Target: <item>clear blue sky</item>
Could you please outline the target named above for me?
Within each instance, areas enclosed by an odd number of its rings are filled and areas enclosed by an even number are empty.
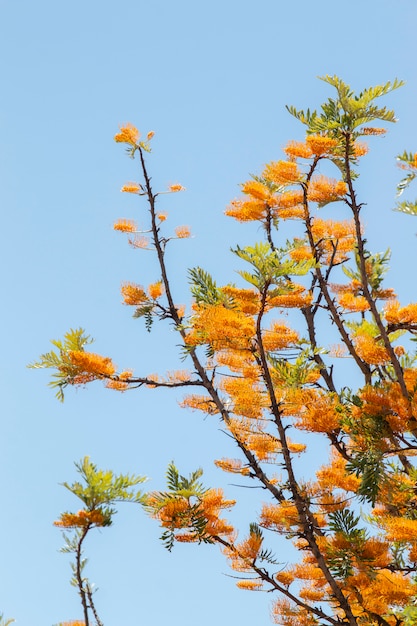
[[[65,404],[61,406],[47,387],[48,373],[27,370],[25,365],[49,349],[49,339],[61,337],[68,328],[82,326],[96,339],[95,351],[111,356],[121,368],[133,367],[138,374],[176,368],[175,338],[169,330],[149,334],[120,302],[119,284],[126,279],[145,284],[159,279],[149,253],[134,252],[111,227],[117,217],[135,217],[135,199],[119,192],[123,182],[136,179],[135,165],[112,140],[119,124],[130,120],[144,132],[156,130],[149,164],[155,189],[180,181],[188,193],[161,197],[161,209],[169,212],[171,225],[189,224],[195,238],[174,243],[169,254],[177,301],[187,302],[186,267],[201,265],[223,281],[235,280],[229,246],[252,241],[260,234],[223,216],[224,207],[239,193],[238,184],[276,158],[288,138],[303,139],[302,127],[285,111],[285,104],[315,108],[332,93],[316,76],[337,73],[356,90],[398,77],[408,84],[385,100],[401,119],[384,139],[372,139],[359,184],[360,200],[367,202],[368,237],[374,250],[393,249],[393,267],[388,285],[395,286],[403,302],[415,301],[414,274],[417,257],[417,220],[392,212],[395,186],[400,176],[394,164],[397,152],[417,149],[415,44],[416,4],[414,0],[369,0],[298,2],[227,0],[198,3],[187,0],[101,0],[0,0],[0,40],[2,96],[0,101],[2,230],[0,247],[2,280],[1,439],[0,610],[23,626],[49,626],[59,621],[81,618],[79,600],[69,584],[69,560],[58,552],[63,540],[52,524],[61,511],[77,507],[77,501],[58,483],[75,479],[73,462],[88,454],[100,467],[149,475],[149,488],[162,488],[167,463],[173,458],[184,473],[202,465],[208,485],[223,485],[230,496],[235,492],[228,477],[213,467],[212,459],[234,454],[216,422],[177,407],[178,395],[146,389],[121,395],[96,384],[85,390],[69,390]],[[87,547],[91,559],[89,575],[98,586],[97,604],[106,626],[269,625],[270,595],[237,591],[226,564],[215,548],[178,545],[170,555],[158,542],[159,530],[139,509],[121,505],[114,527],[98,532]],[[250,504],[252,495],[244,492],[244,503],[233,519],[253,520]]]

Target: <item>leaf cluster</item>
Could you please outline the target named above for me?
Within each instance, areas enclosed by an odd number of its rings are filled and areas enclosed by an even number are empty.
[[[84,329],[80,328],[76,329],[70,329],[64,336],[64,340],[51,340],[51,342],[59,351],[52,350],[40,356],[40,360],[29,364],[28,367],[33,369],[50,368],[56,370],[52,375],[52,380],[47,384],[53,388],[57,388],[56,397],[61,403],[64,399],[64,390],[75,378],[79,372],[79,368],[73,364],[69,356],[70,351],[84,351],[84,347],[94,341],[90,336],[86,335]]]
[[[262,242],[243,248],[238,247],[232,251],[238,257],[252,266],[254,271],[250,272],[246,271],[239,271],[240,276],[246,281],[254,286],[262,293],[266,287],[275,285],[281,288],[289,287],[288,282],[288,276],[305,276],[315,265],[315,260],[307,260],[297,261],[286,258],[288,251],[288,247],[282,248],[272,248],[268,242]],[[289,247],[293,247],[291,243]]]
[[[377,107],[374,102],[377,98],[381,97],[402,86],[404,82],[396,79],[392,82],[388,82],[383,85],[367,88],[358,95],[354,94],[349,85],[336,76],[329,76],[318,77],[333,87],[337,90],[337,99],[330,98],[321,106],[321,113],[307,109],[307,111],[299,110],[292,106],[287,106],[288,111],[307,127],[307,134],[317,134],[328,133],[333,136],[338,137],[344,134],[353,134],[359,136],[366,133],[358,127],[378,120],[389,122],[396,122],[395,112],[384,107]]]
[[[83,482],[77,481],[71,484],[65,482],[61,484],[81,500],[88,511],[92,511],[98,508],[100,508],[110,524],[112,515],[116,512],[112,506],[117,502],[131,502],[144,505],[146,502],[146,496],[142,491],[135,489],[136,486],[146,481],[145,477],[127,474],[122,474],[116,475],[110,470],[100,470],[87,456],[78,463],[75,463],[75,467],[80,475]]]

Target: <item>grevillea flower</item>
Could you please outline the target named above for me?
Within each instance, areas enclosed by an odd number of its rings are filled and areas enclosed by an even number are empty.
[[[366,135],[382,135],[387,133],[386,129],[381,128],[367,127],[363,127],[361,130],[361,134]]]
[[[157,282],[149,285],[148,288],[148,293],[150,298],[152,299],[156,299],[160,297],[163,293],[164,289],[163,290],[162,280]]]
[[[130,123],[128,123],[120,127],[120,132],[114,136],[114,141],[122,143],[127,143],[132,145],[136,145],[140,135],[138,129]]]
[[[232,217],[242,222],[251,221],[255,221],[265,219],[267,212],[267,206],[265,202],[260,200],[233,200],[225,211],[225,215]]]
[[[176,192],[185,191],[185,187],[184,187],[180,184],[173,184],[169,186],[169,191],[172,192]]]
[[[272,162],[267,165],[263,173],[264,178],[278,185],[284,185],[293,184],[300,181],[302,177],[302,175],[296,163],[291,161],[282,161]]]
[[[366,311],[370,309],[369,303],[364,296],[356,296],[352,293],[347,292],[339,295],[338,299],[339,305],[343,307],[346,310],[352,312],[362,312]]]
[[[75,528],[79,527],[81,528],[89,526],[102,526],[108,524],[109,520],[99,509],[96,509],[91,511],[81,510],[75,514],[69,513],[62,513],[60,519],[54,522],[55,526],[66,528]]]
[[[100,355],[88,352],[80,351],[70,351],[68,354],[72,364],[80,369],[80,371],[92,374],[98,376],[111,376],[116,372],[116,368],[112,361],[109,357],[104,357]]]
[[[243,475],[249,475],[250,471],[249,467],[243,466],[242,460],[234,459],[219,459],[214,461],[214,464],[225,472],[242,474]]]
[[[146,294],[142,286],[131,282],[127,282],[121,285],[121,291],[124,304],[133,306],[141,304],[148,299]]]
[[[308,144],[303,142],[291,141],[286,144],[284,151],[291,160],[297,158],[310,158],[312,155],[312,151]]]
[[[140,193],[142,190],[142,186],[139,184],[135,182],[127,182],[121,189],[122,192],[133,193]]]
[[[263,585],[263,581],[260,579],[246,579],[244,580],[239,580],[236,584],[238,588],[255,591],[262,589]]]
[[[118,219],[114,224],[113,228],[118,231],[125,232],[133,233],[137,231],[137,224],[133,220],[127,219]]]
[[[271,193],[267,186],[262,183],[258,181],[253,180],[245,182],[241,185],[243,194],[249,195],[258,200],[266,202],[271,199]]]
[[[111,379],[106,382],[106,387],[110,389],[116,390],[122,392],[126,391],[129,387],[129,382],[126,382],[132,377],[133,373],[132,369],[127,371],[121,372],[118,376],[118,380]]]
[[[347,192],[347,185],[342,181],[336,181],[325,176],[319,176],[316,178],[312,179],[308,187],[308,199],[313,202],[322,203],[330,202],[340,200]]]
[[[338,140],[326,136],[318,135],[310,135],[306,137],[306,142],[310,149],[312,153],[318,156],[331,153],[334,148],[338,145]]]
[[[128,242],[133,248],[146,249],[147,249],[149,244],[149,239],[146,237],[137,235],[132,239],[128,238]]]
[[[175,230],[176,237],[181,238],[187,238],[191,236],[191,231],[189,227],[184,225],[185,226],[178,226]]]

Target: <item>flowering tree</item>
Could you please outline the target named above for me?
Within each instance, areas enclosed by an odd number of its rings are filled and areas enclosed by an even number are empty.
[[[83,385],[99,380],[118,392],[144,386],[189,389],[182,405],[217,417],[237,447],[238,458],[218,458],[216,466],[262,488],[264,502],[259,518],[253,521],[244,539],[221,515],[235,503],[218,490],[203,487],[200,470],[185,478],[170,464],[166,491],[148,493],[144,503],[148,513],[161,524],[165,544],[170,550],[176,541],[217,544],[238,576],[240,589],[274,591],[273,621],[284,626],[342,625],[397,626],[416,623],[417,515],[416,467],[413,462],[417,449],[417,357],[413,345],[417,331],[417,304],[401,305],[383,282],[390,255],[367,250],[362,216],[364,204],[355,191],[358,164],[368,147],[360,139],[387,132],[374,123],[396,122],[394,112],[377,104],[378,99],[402,85],[397,81],[370,88],[357,95],[339,78],[326,76],[323,80],[335,89],[335,97],[323,104],[320,111],[288,109],[305,127],[306,140],[288,142],[283,159],[267,164],[261,174],[242,184],[243,199],[233,201],[225,213],[240,222],[259,222],[265,240],[233,250],[237,259],[245,264],[239,284],[220,285],[199,266],[189,271],[193,299],[190,311],[176,303],[164,252],[172,239],[190,236],[188,227],[178,227],[172,236],[166,229],[166,215],[157,208],[161,194],[153,191],[145,157],[154,133],[142,140],[136,127],[126,124],[115,137],[139,163],[141,182],[127,183],[121,191],[136,194],[146,207],[150,225],[144,233],[133,220],[118,220],[113,228],[127,234],[131,247],[153,249],[159,263],[160,279],[147,287],[125,282],[121,289],[125,304],[134,307],[134,317],[143,317],[148,330],[155,321],[170,322],[176,331],[191,368],[159,376],[117,370],[111,359],[86,350],[89,339],[82,329],[71,331],[33,366],[53,368],[53,384],[60,400],[67,385]],[[328,461],[306,480],[300,476],[300,455],[315,454],[309,435],[316,443],[318,434],[329,449]],[[290,540],[298,550],[299,560],[284,566],[273,555],[280,541]],[[337,385],[335,372],[345,364],[341,358],[349,358],[356,368],[355,388]],[[398,188],[400,192],[417,174],[415,155],[405,153],[400,159],[408,174]],[[327,219],[325,205],[340,202],[350,219]],[[286,240],[281,234],[290,223],[290,233],[298,233]],[[329,345],[330,325],[338,337]],[[169,192],[183,191],[181,185],[172,185]]]

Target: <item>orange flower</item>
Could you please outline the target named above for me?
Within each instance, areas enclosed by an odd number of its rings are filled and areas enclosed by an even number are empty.
[[[382,135],[386,133],[386,129],[370,127],[363,127],[360,132],[364,135]]]
[[[340,295],[339,294],[338,301],[341,306],[348,311],[353,312],[362,312],[366,311],[370,309],[369,303],[364,296],[356,296],[352,293],[347,292]]]
[[[304,195],[302,191],[286,191],[278,196],[278,208],[287,208],[294,207],[303,203]]]
[[[255,221],[265,219],[267,212],[267,206],[265,202],[258,200],[250,200],[246,201],[240,200],[233,200],[225,211],[225,215],[230,216],[242,222],[251,221]]]
[[[115,373],[116,369],[112,361],[109,357],[104,357],[100,355],[88,352],[80,351],[69,351],[68,354],[72,364],[80,369],[80,371],[86,372],[95,375],[99,377],[104,376],[111,376]]]
[[[60,519],[54,522],[55,526],[66,528],[72,528],[92,526],[103,526],[107,520],[101,511],[97,509],[91,511],[81,510],[76,514],[66,513],[61,514]]]
[[[278,185],[286,185],[300,182],[302,175],[296,163],[291,161],[280,161],[268,163],[263,174],[264,178]]]
[[[263,343],[265,350],[272,351],[281,350],[295,344],[299,339],[298,333],[287,326],[285,324],[276,322],[272,326],[270,330],[265,330],[263,336]]]
[[[189,227],[187,226],[178,226],[175,230],[176,237],[181,238],[187,238],[191,236],[191,231]]]
[[[138,193],[142,191],[142,188],[140,184],[133,182],[127,182],[121,189],[122,192],[133,193]]]
[[[149,239],[146,237],[136,235],[133,239],[129,238],[128,241],[129,245],[133,246],[132,247],[138,249],[136,248],[144,249],[148,248],[149,243]]]
[[[384,346],[374,340],[374,338],[368,335],[362,334],[364,335],[357,335],[354,340],[356,350],[360,358],[364,360],[367,363],[373,365],[381,365],[390,361],[390,357],[388,352]]]
[[[242,461],[235,459],[220,459],[214,461],[214,464],[225,472],[242,474],[243,475],[249,475],[250,471],[248,467],[243,466]]]
[[[125,219],[119,219],[119,220],[115,222],[113,227],[115,231],[116,230],[124,232],[128,232],[133,233],[137,231],[137,224],[133,220]]]
[[[157,218],[158,218],[160,222],[164,222],[167,218],[167,214],[165,213],[159,213],[158,215],[157,213]]]
[[[198,310],[198,314],[193,318],[193,326],[186,339],[187,345],[196,345],[209,343],[217,350],[230,348],[237,349],[249,349],[251,339],[255,333],[255,324],[253,318],[246,315],[235,309],[229,309],[221,305],[210,305],[212,306],[203,307]]]
[[[111,379],[106,382],[106,386],[107,388],[123,392],[129,389],[129,382],[126,382],[134,375],[132,370],[121,372],[118,376],[118,380]]]
[[[259,579],[254,580],[252,579],[246,579],[244,580],[239,580],[236,584],[238,588],[255,591],[262,589],[263,585],[263,581]]]
[[[164,291],[162,283],[162,280],[157,282],[149,285],[148,288],[148,293],[150,298],[152,299],[156,299],[160,297],[163,293]]]
[[[147,300],[147,297],[143,287],[137,284],[129,282],[125,282],[121,287],[121,291],[123,298],[124,304],[133,306],[141,304]]]
[[[308,199],[313,202],[322,203],[340,200],[347,192],[347,185],[342,181],[336,181],[325,176],[319,176],[313,179],[312,179],[308,187]]]
[[[136,145],[139,138],[139,132],[137,128],[128,122],[126,125],[120,127],[120,132],[113,137],[116,142],[127,143],[132,145]]]
[[[417,304],[413,303],[403,307],[400,307],[399,301],[393,301],[386,304],[385,311],[385,318],[389,323],[404,324],[417,324]]]
[[[294,141],[289,141],[283,150],[290,159],[295,159],[299,157],[302,158],[309,158],[312,156],[312,152],[310,148],[306,143]]]
[[[208,396],[198,395],[194,394],[185,397],[180,403],[180,406],[184,408],[190,408],[196,410],[200,410],[210,415],[214,414],[219,413],[219,410],[212,399]]]
[[[149,141],[154,137],[155,133],[154,131],[149,131],[147,134],[147,140]]]
[[[169,186],[169,191],[172,192],[178,192],[183,191],[186,189],[180,184],[173,184]]]
[[[363,156],[368,153],[369,150],[368,145],[362,142],[355,142],[353,148],[353,153],[355,158]]]
[[[253,180],[252,181],[248,181],[242,184],[242,192],[247,195],[249,195],[258,200],[266,202],[271,199],[271,193],[267,186],[261,182]]]
[[[312,153],[318,156],[331,153],[338,144],[338,140],[326,136],[318,135],[310,135],[306,137],[306,142]]]

